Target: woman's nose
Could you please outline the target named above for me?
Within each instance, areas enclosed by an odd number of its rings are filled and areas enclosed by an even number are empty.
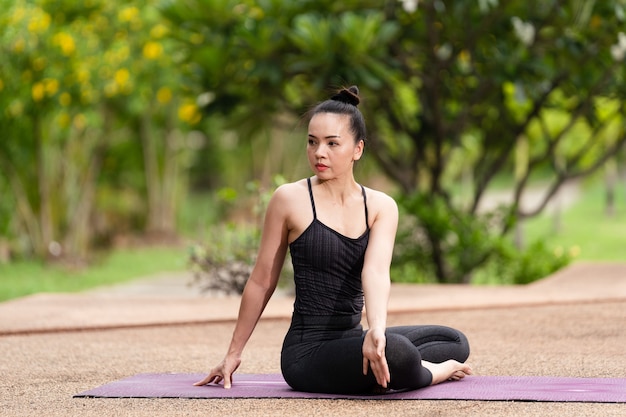
[[[318,159],[324,156],[325,154],[325,146],[324,144],[320,144],[316,147],[315,151],[315,155]]]

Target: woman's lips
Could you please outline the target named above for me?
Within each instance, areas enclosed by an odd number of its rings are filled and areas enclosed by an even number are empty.
[[[315,166],[318,171],[323,171],[327,169],[328,167],[326,165],[322,164],[316,164]]]

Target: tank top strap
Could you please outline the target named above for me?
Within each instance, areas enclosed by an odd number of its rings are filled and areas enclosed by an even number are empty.
[[[317,217],[315,204],[312,190],[311,179],[307,177],[307,182],[310,198],[314,219],[318,218]],[[364,201],[365,217],[366,228],[369,228],[369,224],[368,211],[366,194],[365,189],[362,184],[360,186],[362,191],[363,201]]]
[[[316,219],[316,211],[313,194],[312,190],[311,179],[307,177],[307,181],[310,198],[312,208],[314,219]]]
[[[365,217],[366,229],[370,229],[369,228],[368,211],[366,195],[365,189],[362,184],[361,186],[364,204],[365,210]]]

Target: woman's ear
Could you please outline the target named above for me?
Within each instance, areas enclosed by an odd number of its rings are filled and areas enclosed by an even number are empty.
[[[353,161],[357,161],[360,160],[363,154],[364,150],[364,140],[360,139],[354,148]]]

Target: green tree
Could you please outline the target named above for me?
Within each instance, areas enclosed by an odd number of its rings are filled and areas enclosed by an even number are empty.
[[[376,129],[373,137],[381,167],[400,184],[407,195],[417,193],[421,207],[412,206],[413,212],[424,218],[430,207],[437,207],[442,217],[450,219],[445,228],[436,222],[420,221],[426,239],[423,249],[429,256],[439,281],[451,282],[468,281],[471,271],[499,252],[500,240],[486,237],[506,235],[517,220],[538,214],[566,181],[585,176],[597,170],[624,145],[624,74],[620,40],[623,36],[624,3],[620,1],[457,2],[423,1],[417,11],[395,11],[396,18],[410,20],[402,26],[401,39],[414,39],[418,42],[397,42],[393,50],[403,78],[414,80],[409,97],[414,106],[394,106],[397,95],[378,95],[388,100],[375,103],[380,126],[388,125],[390,129]],[[483,223],[479,210],[489,186],[500,173],[513,171],[517,153],[518,167],[511,205],[497,219],[489,219],[489,227],[472,227],[468,230],[485,230],[484,235],[461,232],[468,220]],[[539,171],[551,173],[546,193],[538,206],[528,209],[519,204],[531,177]],[[469,170],[471,181],[469,204],[454,199],[455,184],[462,176],[462,170]]]
[[[12,1],[2,0],[0,4],[0,46],[3,58],[0,68],[0,120],[3,136],[0,142],[0,174],[10,191],[3,216],[15,211],[15,219],[3,230],[15,243],[17,252],[32,253],[42,259],[62,257],[84,261],[99,234],[111,234],[123,223],[137,222],[139,230],[168,235],[175,234],[176,204],[184,194],[186,169],[190,161],[188,133],[201,119],[196,102],[182,87],[179,69],[174,61],[174,46],[167,36],[169,31],[150,0],[119,3],[106,1],[76,2],[65,0]],[[114,218],[118,206],[122,222]]]
[[[508,250],[504,240],[518,220],[538,214],[565,182],[594,172],[624,146],[624,56],[626,49],[624,30],[625,2],[621,0],[475,1],[414,0],[293,2],[274,0],[222,1],[192,0],[184,2],[164,1],[161,8],[178,27],[180,40],[187,43],[187,59],[204,90],[211,93],[212,100],[206,112],[220,111],[234,121],[273,122],[277,113],[288,112],[301,114],[305,104],[317,100],[326,88],[343,84],[360,84],[365,97],[363,107],[370,122],[369,147],[380,168],[398,185],[410,223],[397,257],[421,264],[442,282],[469,282],[472,271]],[[516,178],[510,205],[490,214],[479,211],[491,183],[503,173]],[[545,196],[537,207],[523,208],[520,201],[533,176],[539,171],[551,173]]]

